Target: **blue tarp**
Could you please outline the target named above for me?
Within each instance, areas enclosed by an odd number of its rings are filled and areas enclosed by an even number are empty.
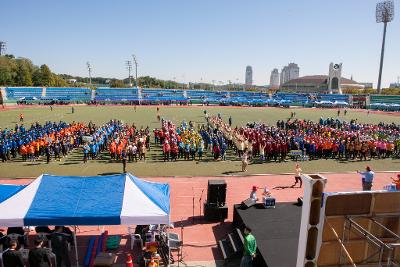
[[[27,186],[25,185],[17,185],[1,184],[0,187],[0,203],[12,196],[19,192],[21,190]]]

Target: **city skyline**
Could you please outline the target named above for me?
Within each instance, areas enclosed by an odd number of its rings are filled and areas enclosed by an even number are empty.
[[[46,64],[56,73],[87,76],[86,62],[92,62],[92,76],[114,77],[122,79],[128,76],[125,64],[135,53],[139,63],[138,75],[171,80],[175,77],[178,82],[195,82],[230,81],[244,83],[243,69],[248,65],[253,66],[253,85],[265,85],[269,83],[269,73],[275,68],[280,69],[289,62],[296,62],[301,68],[301,75],[326,74],[328,62],[344,62],[343,77],[353,76],[356,81],[377,83],[382,29],[382,25],[376,23],[374,18],[376,1],[371,0],[357,1],[319,1],[315,0],[304,2],[290,0],[275,2],[255,1],[251,4],[224,0],[217,3],[207,0],[200,3],[176,1],[165,3],[161,1],[151,1],[144,3],[133,3],[129,1],[118,1],[112,5],[105,1],[70,2],[56,2],[47,0],[31,1],[5,1],[2,7],[6,10],[0,19],[3,26],[0,40],[7,42],[6,53],[29,58],[37,65]],[[396,49],[400,41],[399,20],[395,18],[388,26],[385,60],[383,71],[383,86],[388,87],[390,83],[396,82],[400,72],[398,66],[400,55]],[[329,18],[325,10],[332,14],[341,14],[337,19]],[[243,13],[241,19],[233,19],[230,14]],[[395,9],[399,8],[399,1],[395,1]],[[269,38],[276,35],[280,38]]]

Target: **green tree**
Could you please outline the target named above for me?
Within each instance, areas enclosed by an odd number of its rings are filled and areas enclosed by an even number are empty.
[[[17,67],[16,71],[16,75],[14,79],[16,85],[21,86],[32,86],[32,69],[29,63],[30,63],[30,61],[23,59],[17,59],[16,62]]]
[[[14,59],[8,56],[0,56],[0,85],[5,86],[10,86],[15,85],[14,80],[16,73],[17,67],[16,63]]]
[[[385,95],[400,95],[400,88],[386,88],[382,89],[382,94]]]
[[[42,82],[42,86],[54,86],[54,78],[52,73],[49,68],[46,64],[44,64],[40,66],[41,78]]]
[[[68,86],[68,84],[66,80],[59,75],[53,74],[52,74],[53,76],[54,86],[59,87],[64,87]]]
[[[121,80],[115,79],[114,79],[112,81],[111,79],[110,86],[112,88],[124,88],[128,86]]]
[[[34,86],[41,86],[43,85],[42,76],[41,70],[39,68],[35,70],[32,75],[32,81]]]

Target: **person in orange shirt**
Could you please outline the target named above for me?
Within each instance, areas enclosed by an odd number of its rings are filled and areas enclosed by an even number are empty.
[[[43,155],[44,150],[45,146],[45,143],[44,139],[40,139],[39,144],[39,154],[42,155]]]
[[[110,145],[109,149],[110,151],[110,155],[111,159],[115,159],[116,147],[116,146],[115,142],[111,142]]]
[[[23,143],[22,146],[20,148],[20,153],[24,162],[25,161],[27,160],[27,148]]]
[[[392,142],[388,142],[387,145],[386,150],[387,148],[386,156],[390,158],[392,156],[394,149],[394,143]]]
[[[28,150],[29,156],[30,161],[35,161],[35,147],[34,145],[30,145]]]
[[[24,121],[24,117],[23,113],[20,113],[19,118],[20,118],[20,122],[23,122]]]
[[[116,150],[117,155],[117,159],[118,161],[121,157],[122,149],[123,148],[122,145],[119,145]]]
[[[37,141],[35,144],[35,148],[34,146],[35,150],[35,158],[39,158],[40,153],[39,155],[40,149],[40,141]]]

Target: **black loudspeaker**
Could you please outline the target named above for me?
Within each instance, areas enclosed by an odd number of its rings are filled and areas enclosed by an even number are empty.
[[[204,203],[204,216],[207,221],[224,221],[228,216],[228,208],[226,205],[220,206],[216,206],[213,204]]]
[[[213,204],[216,206],[221,206],[225,205],[226,199],[226,191],[227,185],[225,180],[208,180],[207,202],[207,204]]]
[[[247,199],[243,201],[242,200],[241,207],[242,209],[246,209],[256,204],[256,201],[251,198],[249,198]]]

